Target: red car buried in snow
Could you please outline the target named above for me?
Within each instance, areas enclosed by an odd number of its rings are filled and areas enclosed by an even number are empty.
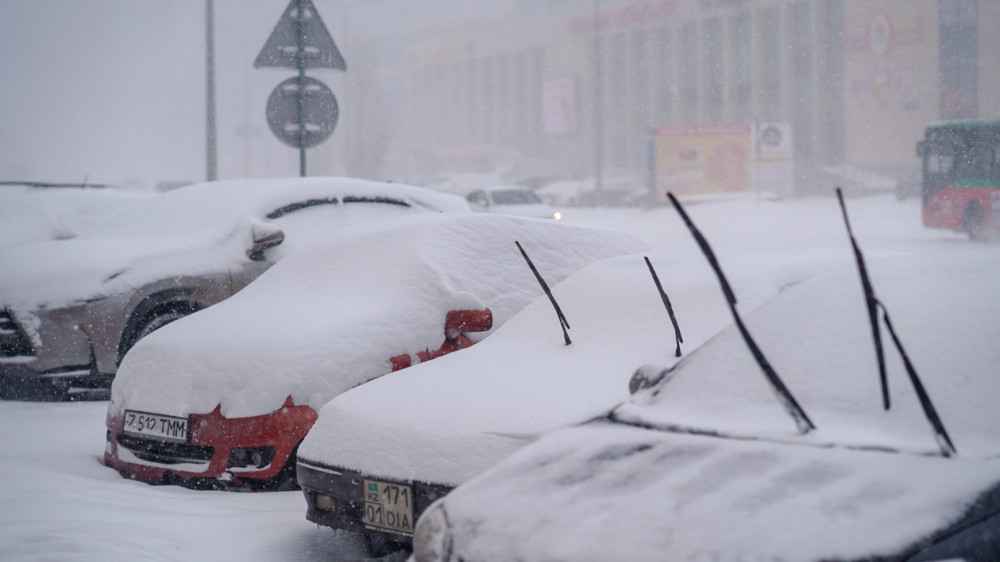
[[[194,487],[243,486],[277,490],[295,486],[294,458],[297,447],[316,419],[316,411],[331,398],[380,375],[472,345],[543,293],[514,243],[519,241],[546,279],[555,283],[589,262],[645,249],[644,244],[630,235],[614,231],[566,225],[546,220],[488,215],[425,215],[351,230],[336,239],[292,253],[240,293],[207,311],[174,322],[139,342],[124,359],[113,386],[107,417],[106,464],[125,476],[153,483],[181,483]]]

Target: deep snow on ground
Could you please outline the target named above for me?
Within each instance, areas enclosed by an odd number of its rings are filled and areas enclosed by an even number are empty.
[[[305,503],[299,492],[243,493],[188,490],[180,487],[155,487],[123,479],[99,461],[104,449],[106,403],[32,403],[0,402],[0,517],[0,559],[5,560],[264,560],[342,560],[360,557],[361,548],[353,539],[305,521]],[[687,209],[714,247],[725,269],[725,258],[747,248],[780,250],[789,247],[840,247],[848,243],[835,199],[830,196],[780,202],[759,201],[753,198],[691,204]],[[940,252],[968,244],[961,235],[921,227],[919,200],[897,201],[888,195],[848,199],[855,234],[870,260],[885,253]],[[634,232],[659,251],[691,252],[694,243],[672,209],[570,209],[565,221],[613,227]]]

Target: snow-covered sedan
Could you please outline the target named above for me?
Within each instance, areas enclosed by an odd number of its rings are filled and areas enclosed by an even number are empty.
[[[318,421],[299,449],[298,479],[308,505],[307,518],[316,523],[364,535],[373,553],[409,546],[416,518],[434,499],[490,467],[544,433],[600,415],[628,396],[627,382],[620,373],[634,371],[636,361],[674,362],[677,339],[666,305],[643,254],[633,254],[591,264],[551,289],[561,313],[557,314],[547,298],[537,300],[480,345],[407,372],[388,375],[334,399],[321,410]],[[683,243],[676,250],[646,254],[676,318],[685,349],[693,348],[727,326],[731,320],[700,254]],[[743,291],[742,305],[752,309],[787,287],[849,260],[847,249],[825,252],[746,252],[733,258],[734,283]]]
[[[332,398],[381,375],[467,347],[501,325],[543,292],[519,251],[518,244],[554,282],[592,261],[640,250],[646,245],[627,233],[526,218],[466,213],[411,217],[376,225],[355,227],[337,237],[294,252],[229,300],[168,326],[139,342],[126,356],[114,382],[107,417],[106,464],[126,476],[152,483],[182,482],[191,486],[281,489],[295,487],[295,450],[313,423],[320,407]],[[420,392],[402,398],[402,403],[374,405],[365,415],[374,420],[428,398]]]
[[[347,225],[428,212],[471,212],[462,199],[416,187],[343,178],[296,178],[292,179],[234,180],[192,185],[132,203],[128,209],[99,227],[65,239],[0,249],[0,396],[7,398],[73,398],[95,393],[103,399],[122,359],[137,340],[166,324],[231,296],[305,240],[330,237]]]
[[[796,286],[745,317],[748,341],[735,325],[668,370],[642,368],[633,377],[635,395],[607,413],[579,426],[551,433],[455,490],[424,513],[416,529],[414,556],[418,562],[668,560],[791,560],[994,561],[1000,554],[1000,391],[998,337],[1000,333],[1000,249],[984,247],[939,254],[886,258],[869,263],[886,376],[884,398],[873,331],[857,270],[850,266]],[[789,394],[776,391],[764,365],[781,380]],[[746,342],[754,341],[763,363]]]
[[[474,189],[464,197],[474,211],[552,219],[558,220],[562,219],[562,213],[554,209],[546,203],[533,191],[527,188],[515,185],[501,185]]]

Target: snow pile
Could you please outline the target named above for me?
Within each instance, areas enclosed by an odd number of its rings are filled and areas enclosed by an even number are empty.
[[[299,178],[289,179],[234,180],[192,185],[132,203],[126,211],[74,238],[6,248],[0,251],[0,303],[25,312],[43,305],[53,308],[70,305],[80,300],[98,298],[126,291],[162,278],[204,275],[244,267],[254,226],[267,223],[285,231],[286,241],[267,255],[275,260],[290,252],[298,241],[327,236],[344,224],[423,211],[469,212],[467,204],[459,198],[414,187],[345,178]],[[412,203],[412,209],[396,205],[357,205],[370,208],[347,208],[351,205],[320,205],[268,219],[266,215],[291,203],[349,195],[391,197]]]
[[[288,256],[238,294],[212,308],[173,323],[139,342],[124,359],[113,386],[110,416],[125,408],[178,416],[210,412],[219,404],[224,417],[258,416],[278,409],[290,395],[296,404],[319,408],[334,396],[390,370],[389,357],[439,348],[444,341],[444,318],[449,310],[490,308],[498,327],[542,293],[514,242],[519,241],[549,281],[555,283],[588,262],[643,249],[644,245],[631,235],[611,230],[562,225],[553,221],[479,214],[424,215],[356,229]],[[474,341],[487,334],[468,334]]]
[[[590,265],[552,290],[571,328],[572,345],[566,346],[550,301],[540,298],[482,344],[461,353],[381,378],[336,398],[321,410],[319,419],[300,447],[301,458],[388,478],[456,484],[470,478],[545,432],[600,415],[627,397],[629,377],[638,365],[649,362],[674,362],[674,330],[641,253]],[[701,255],[696,250],[648,254],[669,297],[683,333],[685,350],[691,350],[732,322],[714,277]],[[726,266],[745,311],[767,301],[786,288],[850,260],[847,248],[836,251],[745,252]]]
[[[636,395],[613,412],[620,424],[598,421],[548,435],[445,497],[454,557],[466,560],[769,560],[853,559],[894,554],[962,516],[977,496],[1000,481],[1000,424],[997,338],[1000,334],[1000,247],[962,247],[950,253],[869,260],[875,291],[890,311],[892,321],[959,453],[953,458],[938,457],[934,437],[888,335],[884,333],[893,410],[883,412],[871,335],[857,271],[849,266],[795,287],[745,317],[751,334],[818,429],[798,435],[734,328],[728,329],[676,365],[670,378]]]

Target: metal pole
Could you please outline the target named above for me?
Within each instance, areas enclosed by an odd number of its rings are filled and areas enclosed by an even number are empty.
[[[594,0],[594,37],[595,95],[595,188],[599,205],[603,200],[603,82],[601,36],[601,24],[599,0]]]
[[[303,15],[303,7],[302,0],[297,0],[297,16],[296,20],[297,36],[297,54],[296,61],[298,69],[298,111],[299,145],[300,177],[306,177],[306,160],[305,137],[306,133],[305,114],[305,90],[304,31],[305,23]]]
[[[206,181],[215,181],[217,177],[217,145],[215,99],[214,45],[214,25],[213,0],[206,0],[205,9],[206,43]]]

